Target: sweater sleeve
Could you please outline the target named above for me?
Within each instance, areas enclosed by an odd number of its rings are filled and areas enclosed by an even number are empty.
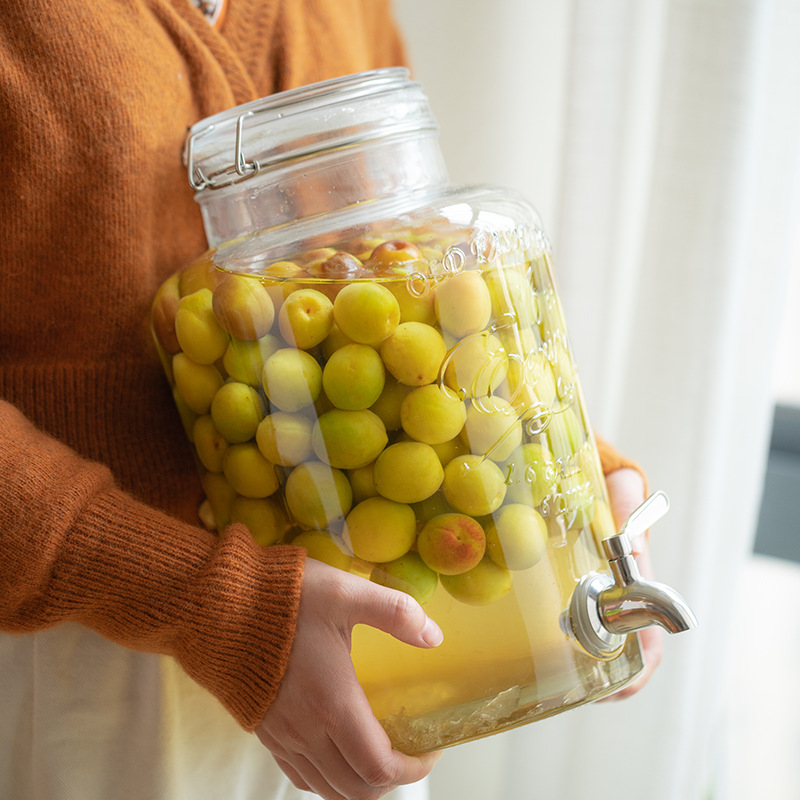
[[[214,694],[245,729],[252,730],[261,720],[276,695],[289,656],[298,607],[304,552],[297,547],[258,547],[243,526],[233,525],[220,538],[155,510],[117,489],[106,467],[86,460],[36,428],[10,404],[0,401],[0,428],[4,444],[0,450],[0,473],[4,477],[0,497],[0,630],[19,633],[39,630],[67,620],[79,622],[125,647],[174,656],[190,676]]]
[[[640,466],[633,461],[619,453],[613,446],[599,436],[595,437],[604,476],[607,475],[619,469],[627,468],[631,468],[643,474]]]
[[[648,484],[646,475],[641,466],[620,453],[610,444],[602,438],[595,436],[597,446],[603,475],[607,476],[618,470],[627,468],[632,469],[640,474],[645,486],[645,496],[647,496],[648,490]]]

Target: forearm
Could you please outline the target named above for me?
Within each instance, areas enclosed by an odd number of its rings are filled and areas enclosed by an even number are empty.
[[[0,628],[9,632],[33,631],[67,620],[79,622],[126,647],[173,655],[193,678],[216,695],[244,727],[254,728],[274,699],[290,651],[299,597],[303,552],[291,547],[259,548],[242,526],[234,526],[220,538],[144,505],[114,487],[112,476],[103,466],[87,461],[36,429],[12,406],[0,402],[0,473],[3,482],[0,491]]]

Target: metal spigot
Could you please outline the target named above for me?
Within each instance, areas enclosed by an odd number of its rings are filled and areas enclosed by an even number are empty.
[[[697,623],[692,611],[676,591],[664,584],[642,578],[632,550],[631,539],[643,533],[667,512],[669,504],[666,494],[660,491],[650,496],[628,517],[618,534],[602,541],[603,546],[613,577],[600,573],[592,572],[583,577],[573,593],[569,607],[563,614],[563,628],[593,657],[605,660],[615,657],[622,648],[626,634],[654,625],[659,625],[670,633],[676,633],[694,628]]]

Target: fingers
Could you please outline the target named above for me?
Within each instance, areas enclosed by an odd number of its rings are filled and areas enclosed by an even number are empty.
[[[443,640],[442,631],[434,621],[429,618],[417,601],[405,593],[363,581],[357,588],[359,595],[358,602],[353,605],[351,617],[351,625],[362,623],[379,629],[399,640],[417,647],[429,648],[438,646]]]
[[[365,624],[377,628],[410,645],[425,648],[438,646],[443,640],[442,631],[435,622],[428,617],[418,602],[406,593],[384,587],[321,563],[307,557],[305,570],[303,594],[301,598],[301,615],[318,618],[322,615],[349,640],[350,631],[357,624]]]
[[[650,627],[638,632],[639,639],[645,662],[645,668],[636,680],[628,686],[613,695],[611,699],[624,699],[635,694],[643,688],[649,681],[661,660],[662,650],[663,631],[658,627]]]
[[[278,766],[289,779],[295,787],[303,791],[313,792],[314,791],[310,786],[300,775],[300,774],[289,761],[273,753],[273,756]]]
[[[340,708],[334,719],[338,721],[335,738],[336,744],[344,759],[366,785],[376,787],[391,787],[415,782],[425,777],[439,758],[438,754],[412,757],[393,750],[387,735],[372,713],[367,699],[354,675],[347,705]],[[359,623],[374,627],[412,646],[431,648],[441,643],[443,636],[439,626],[427,616],[417,601],[406,594],[347,575],[344,579],[349,579],[347,604],[349,629]]]
[[[663,649],[664,632],[659,626],[651,626],[639,632],[639,639],[645,662],[645,669],[637,680],[620,693],[621,698],[627,697],[639,691],[650,679],[661,661]],[[645,537],[641,537],[640,551],[635,554],[642,576],[646,579],[653,579],[654,576],[650,556],[649,547]]]
[[[643,479],[637,471],[632,469],[621,469],[613,472],[606,477],[611,508],[617,530],[621,528],[626,519],[644,501],[645,487]],[[658,626],[651,626],[637,633],[645,663],[644,669],[636,681],[613,695],[610,699],[624,699],[638,692],[650,679],[661,660],[662,652],[663,631]],[[653,579],[653,572],[650,560],[647,537],[642,535],[631,541],[634,555],[643,577],[647,579]]]
[[[376,787],[390,787],[414,783],[427,776],[440,756],[439,752],[417,756],[409,756],[393,749],[387,735],[375,718],[371,717],[370,721],[357,729],[350,728],[337,737],[337,744],[342,756],[366,785]],[[364,718],[370,710],[365,698]]]
[[[309,755],[289,751],[285,757],[272,750],[277,763],[297,788],[315,793],[327,800],[354,800],[354,798],[377,798],[393,787],[375,787],[367,785],[344,760],[333,742],[329,739],[317,744],[313,754]],[[276,743],[272,746],[278,750],[281,746]],[[324,775],[320,768],[319,764],[324,765]]]
[[[428,648],[441,641],[441,631],[430,621],[420,605],[406,594],[377,585],[307,558],[293,650],[276,699],[257,731],[260,740],[273,753],[282,769],[298,788],[312,790],[327,800],[374,800],[398,785],[416,782],[428,774],[439,755],[412,757],[393,750],[390,740],[374,715],[356,676],[350,656],[350,636],[353,625],[361,623],[374,626],[410,645]]]
[[[329,727],[330,736],[314,737],[301,741],[286,729],[274,731],[259,731],[259,738],[273,753],[279,765],[297,788],[315,792],[327,800],[371,800],[379,797],[399,785],[416,782],[428,774],[439,757],[439,753],[416,757],[410,757],[392,750],[383,730],[373,717],[369,721],[365,716],[361,727],[353,730],[348,714],[342,713],[337,725]],[[360,710],[352,709],[352,714],[358,716]]]
[[[636,470],[629,468],[624,468],[615,471],[606,476],[606,482],[608,487],[610,504],[615,523],[616,529],[620,529],[627,518],[644,501],[645,486],[643,478]]]

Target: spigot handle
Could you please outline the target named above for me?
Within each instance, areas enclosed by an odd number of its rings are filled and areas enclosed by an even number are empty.
[[[622,525],[619,534],[626,534],[629,539],[633,539],[644,533],[667,513],[670,507],[668,497],[663,491],[659,490],[650,495],[645,501],[632,512]]]
[[[618,534],[603,540],[602,544],[617,585],[621,587],[629,585],[641,577],[633,553],[632,540],[643,534],[654,524],[666,514],[669,509],[669,499],[663,491],[657,491],[651,495],[630,514],[623,524]]]

